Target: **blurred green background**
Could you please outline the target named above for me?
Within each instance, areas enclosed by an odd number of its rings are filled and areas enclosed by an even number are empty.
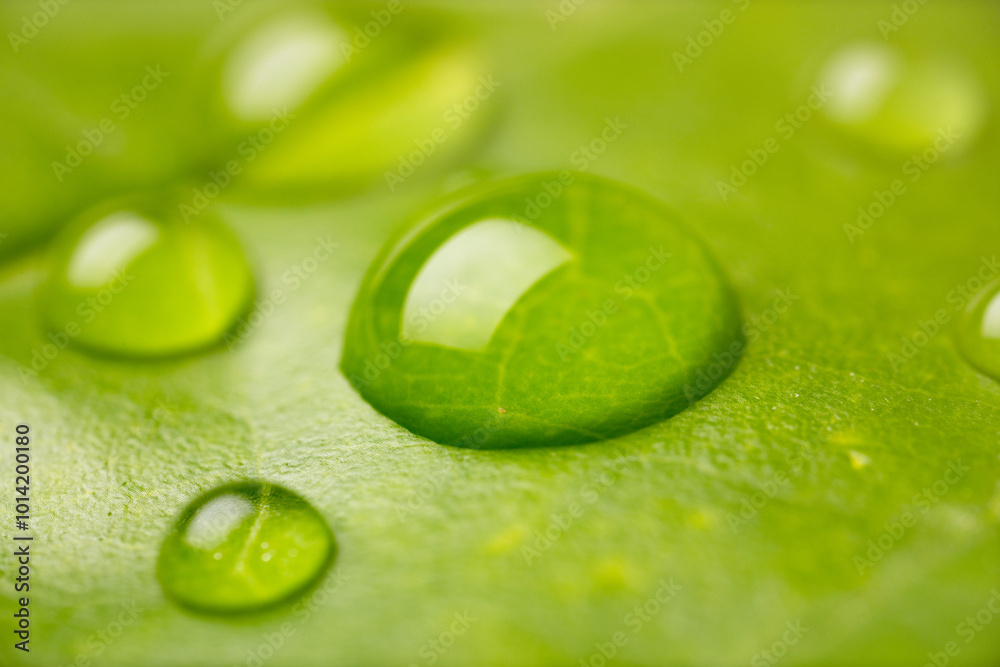
[[[12,444],[15,423],[30,423],[34,435],[32,653],[16,651],[5,624],[0,663],[16,665],[253,665],[291,624],[266,664],[594,664],[619,630],[626,638],[609,661],[624,665],[905,664],[995,664],[1000,653],[1000,618],[968,626],[1000,587],[999,386],[967,365],[947,331],[935,336],[902,366],[891,357],[940,308],[956,316],[948,293],[969,280],[996,250],[1000,7],[994,2],[638,2],[407,2],[297,110],[297,117],[250,163],[239,147],[270,120],[222,108],[226,55],[258,26],[292,13],[311,26],[333,23],[351,40],[389,3],[51,2],[0,5],[5,40],[0,57],[0,425]],[[387,239],[442,194],[478,179],[567,167],[628,182],[668,202],[715,252],[756,332],[734,374],[702,402],[665,422],[612,441],[560,449],[478,452],[436,446],[383,418],[358,396],[338,370],[347,315],[365,270]],[[164,362],[117,362],[66,349],[33,378],[19,372],[46,341],[35,296],[46,274],[46,240],[74,215],[111,195],[176,186],[196,198],[231,159],[247,168],[206,205],[232,227],[248,251],[261,296],[280,288],[287,301],[236,345]],[[178,513],[193,498],[221,483],[263,478],[300,493],[328,520],[340,548],[320,604],[314,595],[259,616],[225,619],[194,616],[168,603],[155,580],[156,552]],[[911,153],[844,129],[817,112],[787,137],[776,125],[805,103],[830,56],[860,42],[890,47],[906,62],[946,61],[971,78],[984,118],[962,147],[936,161],[859,237],[844,231],[903,172]],[[11,621],[13,489],[1,495],[0,612]],[[771,138],[779,146],[736,193],[721,197],[719,183]],[[587,483],[599,496],[548,548],[537,537],[574,503]],[[385,176],[440,127],[447,138],[401,183]],[[329,236],[339,250],[294,288],[282,278]],[[633,609],[655,597],[664,580],[681,588],[635,631]],[[498,84],[456,127],[448,110],[474,96],[483,76]],[[869,549],[909,510],[917,519],[875,559]],[[611,119],[626,127],[599,155],[582,152]],[[68,174],[52,167],[83,140],[96,145]],[[437,648],[458,614],[475,618],[445,651]],[[124,604],[141,610],[117,638],[106,635]],[[941,495],[932,490],[958,460],[969,469]],[[781,317],[761,320],[784,290],[797,298]],[[2,447],[2,470],[13,471],[12,445]],[[106,118],[115,129],[91,141]]]

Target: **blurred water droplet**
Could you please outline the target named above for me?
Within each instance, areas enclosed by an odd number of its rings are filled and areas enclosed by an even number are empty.
[[[341,45],[350,39],[335,23],[319,12],[280,16],[257,27],[239,41],[228,55],[223,67],[221,89],[228,108],[240,121],[251,122],[265,121],[278,110],[285,109],[294,112],[310,97],[318,91],[327,80],[344,62]]]
[[[897,155],[915,154],[935,146],[938,151],[967,147],[977,139],[987,118],[988,100],[981,82],[963,61],[935,55],[911,60],[889,45],[864,43],[844,47],[828,58],[818,80],[831,97],[823,107],[824,115],[844,132],[881,151]]]
[[[190,224],[184,222],[171,199],[135,198],[106,204],[85,213],[62,232],[53,245],[50,271],[41,293],[41,310],[53,336],[63,345],[73,343],[88,349],[119,356],[150,357],[177,354],[216,343],[249,305],[254,282],[241,247],[236,237],[206,211]]]

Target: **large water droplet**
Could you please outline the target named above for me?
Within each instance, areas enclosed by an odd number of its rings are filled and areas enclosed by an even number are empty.
[[[253,611],[288,599],[314,583],[331,561],[335,552],[334,538],[323,518],[307,501],[291,491],[263,482],[244,482],[219,487],[200,497],[186,508],[161,547],[158,564],[158,576],[165,593],[183,606],[204,612],[231,613]]]
[[[971,299],[963,313],[956,329],[958,346],[964,357],[978,370],[1000,382],[1000,279],[988,284]]]
[[[896,154],[912,154],[937,145],[938,151],[948,141],[947,150],[968,146],[977,138],[987,117],[988,106],[985,91],[976,77],[963,62],[942,57],[926,57],[918,60],[908,59],[890,46],[879,44],[857,44],[843,48],[830,57],[820,74],[820,83],[831,96],[822,109],[826,117],[848,134],[876,148]]]
[[[732,370],[742,350],[738,309],[725,279],[702,244],[679,225],[674,214],[644,194],[599,178],[564,172],[472,186],[386,248],[367,275],[350,316],[342,365],[353,386],[379,411],[414,432],[440,443],[477,448],[504,448],[575,444],[625,434],[669,417],[712,390]]]
[[[249,305],[253,290],[252,276],[241,247],[235,236],[206,211],[189,223],[183,221],[173,200],[144,197],[110,202],[88,212],[64,230],[54,243],[51,270],[42,290],[41,309],[51,333],[86,348],[118,356],[151,357],[181,353],[216,343]]]

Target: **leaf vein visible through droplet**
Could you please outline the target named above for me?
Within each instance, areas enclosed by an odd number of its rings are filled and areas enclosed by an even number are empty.
[[[655,320],[662,338],[669,347],[669,356],[673,357],[680,365],[681,367],[685,367],[688,363],[679,352],[674,337],[669,334],[670,329],[669,324],[665,321],[663,312],[659,305],[647,295],[641,292],[637,292],[635,296],[647,305]]]
[[[502,405],[503,401],[503,393],[507,366],[513,354],[517,344],[523,340],[524,326],[524,320],[523,313],[516,311],[516,319],[510,324],[511,332],[504,347],[500,358],[497,363],[498,370],[497,375],[497,386],[494,396],[494,403],[498,406]]]
[[[533,416],[522,413],[517,413],[516,418],[548,426],[552,426],[560,428],[567,429],[588,437],[601,438],[601,434],[586,429],[552,420]]]
[[[240,574],[245,577],[256,587],[259,583],[253,572],[253,568],[248,567],[249,561],[249,555],[252,545],[256,543],[256,539],[262,527],[264,521],[268,513],[268,500],[270,496],[270,486],[265,486],[261,497],[259,503],[258,511],[253,524],[252,524],[244,541],[243,547],[240,553],[233,563],[233,570],[235,570],[237,564],[241,563],[245,564]]]

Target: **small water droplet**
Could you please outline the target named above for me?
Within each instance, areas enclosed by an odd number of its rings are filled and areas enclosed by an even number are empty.
[[[829,58],[820,75],[819,82],[829,93],[829,99],[822,108],[825,116],[846,133],[872,146],[895,155],[910,155],[934,148],[938,153],[951,152],[971,144],[980,133],[988,114],[988,101],[983,86],[965,62],[944,57],[906,58],[894,48],[884,44],[862,43],[844,47]]]
[[[956,327],[956,337],[959,350],[968,362],[980,372],[1000,382],[1000,280],[996,280],[988,284],[971,298]]]
[[[372,268],[351,312],[342,364],[345,374],[373,407],[414,432],[443,444],[488,449],[576,444],[625,434],[672,416],[712,390],[735,367],[743,346],[736,302],[721,272],[702,244],[678,223],[675,214],[644,194],[600,178],[564,172],[472,186],[388,247]]]
[[[287,599],[304,590],[319,577],[333,558],[335,547],[333,535],[321,516],[309,503],[293,492],[267,483],[245,482],[219,487],[198,498],[183,511],[174,529],[166,538],[161,548],[158,563],[158,577],[165,593],[181,605],[203,612],[230,613],[253,611]],[[253,555],[264,544],[295,546],[286,558],[269,551],[256,559]],[[291,561],[292,551],[299,557]]]
[[[207,211],[188,224],[181,218],[176,203],[168,198],[140,197],[106,203],[85,213],[62,232],[53,245],[50,272],[42,288],[41,311],[52,334],[89,349],[118,356],[151,357],[179,354],[216,343],[250,304],[254,282],[238,239]]]

